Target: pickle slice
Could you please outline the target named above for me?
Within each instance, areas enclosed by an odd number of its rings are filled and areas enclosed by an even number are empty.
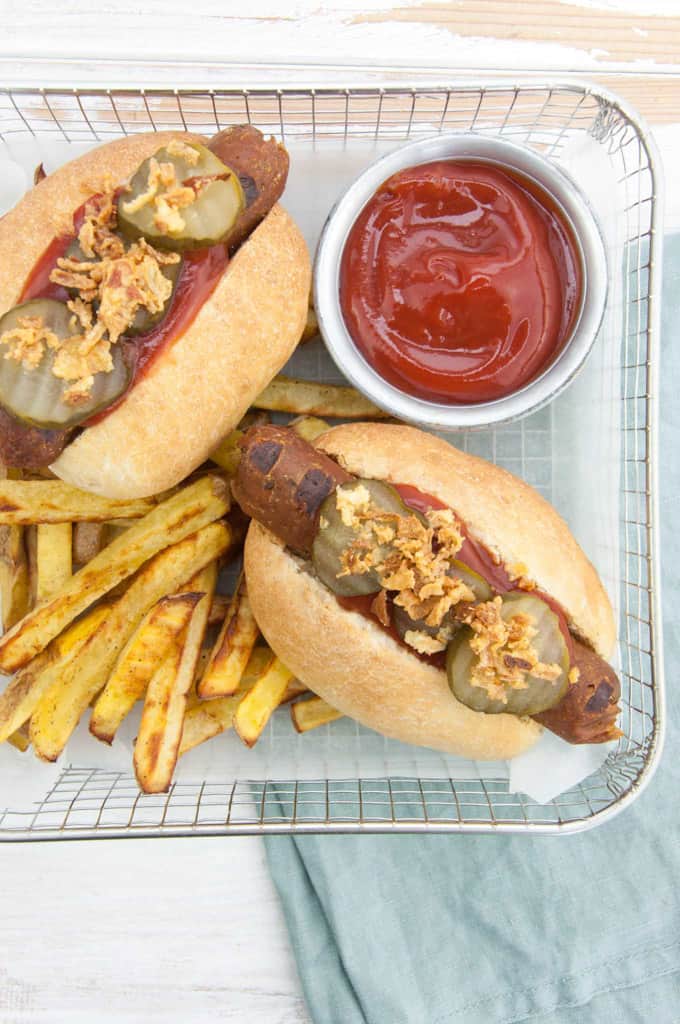
[[[29,368],[19,361],[9,357],[5,345],[0,345],[0,403],[10,414],[27,424],[47,429],[53,429],[73,426],[112,404],[128,388],[130,372],[121,344],[112,346],[113,370],[97,373],[90,393],[86,400],[76,406],[64,402],[62,396],[67,382],[53,375],[54,350],[47,348],[38,366]],[[70,326],[71,314],[65,304],[52,299],[34,299],[13,308],[0,319],[0,339],[6,332],[21,326],[20,321],[25,318],[38,318],[62,341],[73,334]]]
[[[120,194],[117,211],[119,229],[130,238],[144,237],[156,247],[177,251],[200,248],[215,245],[227,237],[245,206],[244,194],[238,176],[202,144],[192,143],[173,149],[162,148],[142,163],[132,178],[129,189]],[[174,182],[169,185],[159,184],[151,199],[143,205],[139,205],[140,198],[149,192],[153,160],[159,165],[171,165],[174,169]],[[179,187],[194,187],[201,179],[205,179],[194,200],[184,205],[176,202]],[[160,210],[155,201],[157,195],[162,201],[167,195],[170,209]],[[182,149],[195,152],[197,157],[194,162],[182,154]]]
[[[455,559],[452,563],[449,575],[460,579],[473,591],[475,602],[484,602],[490,600],[493,595],[492,589],[484,578],[464,563]]]
[[[447,650],[447,675],[450,688],[458,700],[473,710],[491,714],[508,713],[519,715],[535,715],[554,707],[563,697],[568,687],[569,657],[567,646],[558,618],[546,602],[533,595],[515,593],[504,596],[501,614],[505,620],[519,613],[532,616],[537,633],[531,642],[542,663],[558,663],[562,670],[558,677],[551,681],[528,675],[526,688],[506,687],[507,702],[492,697],[483,686],[473,685],[470,675],[478,660],[470,645],[472,630],[466,626],[452,641]]]
[[[326,498],[320,508],[319,529],[312,546],[312,562],[319,579],[336,594],[347,597],[376,593],[382,588],[374,569],[365,573],[339,576],[343,569],[341,556],[357,539],[357,530],[343,523],[336,503],[336,490]],[[380,481],[368,479],[359,479],[340,486],[337,490],[342,491],[352,490],[361,485],[368,490],[375,505],[383,511],[405,516],[410,512],[394,488]],[[388,548],[383,544],[375,549],[378,559],[384,557]]]

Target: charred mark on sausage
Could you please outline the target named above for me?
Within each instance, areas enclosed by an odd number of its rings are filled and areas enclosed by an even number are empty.
[[[585,706],[585,711],[592,713],[602,712],[610,702],[613,691],[612,687],[607,681],[603,680],[599,684],[593,695],[588,701]]]
[[[308,515],[315,515],[321,503],[337,486],[337,481],[319,469],[315,468],[307,472],[299,483],[295,493],[296,502],[304,505]]]
[[[277,442],[271,441],[264,441],[251,448],[249,455],[250,461],[255,468],[264,474],[268,473],[276,463],[282,451],[282,445]]]

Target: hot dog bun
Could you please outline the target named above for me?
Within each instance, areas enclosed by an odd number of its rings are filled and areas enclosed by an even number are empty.
[[[111,414],[79,435],[51,465],[52,472],[71,484],[113,498],[146,496],[174,485],[202,462],[286,361],[299,340],[306,317],[311,272],[306,244],[291,217],[276,205],[240,248],[187,331],[164,350]],[[173,139],[207,142],[201,136],[175,132],[137,134],[99,147],[53,172],[31,191],[0,222],[0,249],[14,257],[0,263],[0,314],[18,302],[27,276],[54,236],[71,232],[73,211],[90,196],[127,179],[142,161]]]
[[[389,737],[480,760],[511,758],[531,746],[540,734],[540,726],[532,720],[511,715],[488,715],[469,710],[452,697],[444,672],[422,662],[362,615],[343,609],[332,594],[270,532],[253,522],[246,541],[245,564],[250,601],[263,634],[276,653],[301,680],[339,710]],[[610,654],[615,641],[614,615],[599,577],[554,509],[521,480],[487,462],[460,452],[437,437],[409,427],[383,424],[349,424],[334,428],[315,442],[352,474],[412,485],[449,505],[464,521],[470,533],[509,567],[522,565],[524,574],[562,605],[572,630],[603,656]]]

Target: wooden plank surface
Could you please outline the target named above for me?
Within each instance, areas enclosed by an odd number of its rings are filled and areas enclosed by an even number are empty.
[[[252,838],[225,839],[77,842],[0,846],[0,905],[3,909],[0,933],[0,1022],[7,1024],[210,1024],[218,1020],[224,1024],[309,1024],[278,902],[265,866],[263,846]]]

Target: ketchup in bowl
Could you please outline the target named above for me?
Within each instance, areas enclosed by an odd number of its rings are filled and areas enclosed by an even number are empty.
[[[340,303],[345,323],[356,347],[384,380],[413,397],[451,405],[488,402],[516,392],[546,369],[564,346],[577,319],[582,293],[582,269],[572,230],[560,208],[544,189],[519,173],[496,164],[474,160],[440,160],[401,170],[385,181],[362,210],[349,233],[342,256],[340,272]]]

